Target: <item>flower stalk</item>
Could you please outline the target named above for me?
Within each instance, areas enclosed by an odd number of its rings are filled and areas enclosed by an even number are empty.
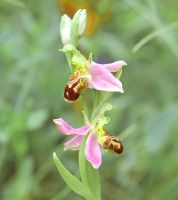
[[[119,154],[123,152],[123,146],[120,140],[118,140],[115,136],[111,136],[103,127],[111,120],[105,114],[112,109],[112,105],[108,101],[114,92],[118,92],[122,93],[124,92],[121,81],[119,80],[122,72],[122,67],[127,64],[123,60],[107,64],[98,64],[92,60],[92,55],[90,52],[88,59],[83,56],[77,48],[77,44],[80,37],[84,34],[87,20],[87,14],[85,9],[83,10],[79,9],[72,19],[64,14],[61,19],[60,30],[61,40],[64,45],[64,47],[60,50],[65,53],[71,72],[68,82],[64,88],[64,100],[70,103],[80,100],[82,101],[82,113],[84,117],[84,125],[78,128],[74,128],[61,118],[55,119],[53,120],[61,134],[73,137],[64,144],[66,150],[79,150],[79,158],[80,180],[68,171],[59,160],[55,153],[53,155],[54,161],[62,178],[73,191],[82,196],[87,200],[101,200],[101,188],[98,168],[101,166],[102,160],[101,148]],[[86,94],[89,89],[94,91],[93,109],[90,113],[90,106],[87,99],[92,97]],[[112,74],[116,72],[116,75]]]

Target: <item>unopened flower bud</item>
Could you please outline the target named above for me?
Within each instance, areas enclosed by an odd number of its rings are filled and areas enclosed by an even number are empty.
[[[71,21],[70,17],[69,17],[65,14],[64,14],[61,19],[60,28],[60,32],[62,43],[65,44],[70,43],[71,27]]]
[[[81,10],[83,9],[79,9],[75,14],[71,22],[71,43],[74,45],[76,45],[78,41],[79,36],[80,36],[84,33],[86,25],[87,18],[87,14],[85,9]]]
[[[84,32],[86,27],[87,21],[87,13],[85,9],[83,9],[82,11],[81,9],[79,20],[78,35],[81,36]]]

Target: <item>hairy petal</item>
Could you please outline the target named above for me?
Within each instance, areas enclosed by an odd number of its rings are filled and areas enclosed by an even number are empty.
[[[57,125],[58,129],[62,134],[69,135],[83,135],[88,134],[86,133],[90,130],[90,126],[89,125],[85,125],[79,128],[74,128],[71,126],[61,118],[57,119],[54,119],[53,122]]]
[[[118,69],[120,69],[124,66],[128,64],[126,62],[121,60],[122,61],[116,61],[112,63],[104,64],[99,64],[95,62],[92,62],[92,65],[93,67],[97,66],[101,66],[105,68],[111,72],[116,72],[120,70]]]
[[[86,143],[85,155],[87,160],[91,163],[94,168],[98,169],[100,167],[102,160],[100,146],[98,143],[97,138],[94,133],[91,133],[88,137]]]
[[[79,150],[79,148],[83,138],[83,136],[79,135],[74,136],[71,140],[70,140],[63,145],[65,146],[64,150]]]
[[[123,93],[124,92],[122,87],[122,83],[116,78],[115,77],[112,73],[101,65],[95,65],[90,69],[91,77],[92,75],[91,86],[92,87],[98,90],[107,91],[119,92]]]

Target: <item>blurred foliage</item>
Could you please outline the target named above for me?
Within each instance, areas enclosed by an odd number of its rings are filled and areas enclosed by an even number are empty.
[[[103,199],[115,200],[120,199],[131,200],[176,200],[178,196],[178,144],[178,88],[178,27],[178,0],[112,0],[92,1],[86,0],[82,5],[91,10],[89,14],[89,20],[96,20],[91,16],[99,16],[100,22],[91,27],[90,34],[80,41],[80,48],[87,54],[93,51],[93,57],[96,61],[105,62],[121,59],[128,61],[128,66],[124,68],[122,79],[125,91],[124,95],[116,94],[112,100],[114,108],[110,114],[111,121],[107,128],[109,132],[116,135],[123,133],[120,137],[128,135],[124,140],[125,151],[123,155],[118,157],[108,153],[104,154],[101,170]],[[0,199],[5,200],[45,200],[79,199],[79,197],[70,191],[59,176],[52,160],[52,154],[55,150],[65,164],[75,175],[78,171],[77,152],[63,152],[63,143],[65,138],[59,135],[51,119],[61,116],[72,124],[77,126],[82,124],[81,115],[76,112],[79,108],[80,104],[69,105],[63,101],[63,89],[70,73],[64,55],[57,50],[62,47],[58,31],[60,15],[67,12],[61,1],[33,0],[1,0],[0,5],[0,82],[0,179]],[[76,0],[74,5],[78,8],[81,4]],[[67,8],[69,13],[71,8]]]

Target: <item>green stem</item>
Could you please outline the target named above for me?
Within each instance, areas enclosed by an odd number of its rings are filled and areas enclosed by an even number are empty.
[[[82,103],[82,109],[84,112],[87,118],[88,118],[89,115],[89,111],[87,102],[87,98],[85,94],[83,93],[82,92],[80,96]]]
[[[91,117],[92,123],[94,118],[95,120],[95,117],[99,112],[102,108],[103,106],[106,102],[107,101],[108,101],[112,94],[113,93],[108,93],[104,94],[104,96],[102,98],[102,99],[98,105],[93,112]]]
[[[95,110],[96,107],[98,103],[99,98],[99,94],[97,90],[94,90],[94,96],[93,109],[91,116],[91,120],[92,120]]]

